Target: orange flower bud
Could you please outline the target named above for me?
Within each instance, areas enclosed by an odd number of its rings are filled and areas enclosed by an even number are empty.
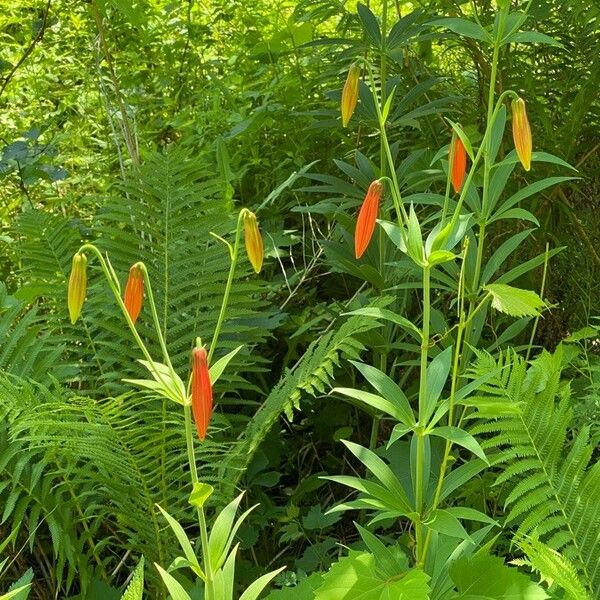
[[[246,250],[249,260],[253,267],[255,272],[259,273],[262,267],[264,255],[264,250],[262,237],[260,232],[255,214],[249,210],[245,210],[243,214],[245,241]]]
[[[467,153],[464,145],[460,137],[454,131],[453,133],[449,155],[451,174],[451,180],[455,193],[459,193],[465,180],[467,161]]]
[[[192,409],[197,430],[200,440],[205,439],[211,417],[213,403],[212,388],[208,366],[207,351],[202,347],[197,347],[193,349],[192,384]]]
[[[124,294],[124,301],[125,307],[133,323],[135,324],[142,308],[144,295],[144,275],[142,267],[138,262],[131,267],[125,289]]]
[[[359,66],[353,63],[350,67],[342,93],[341,102],[341,109],[342,123],[343,127],[346,127],[350,120],[355,110],[358,98],[359,90],[360,75],[361,71]]]
[[[525,102],[522,98],[518,98],[512,101],[512,129],[515,148],[517,154],[522,164],[526,171],[530,171],[532,151],[532,138],[531,131],[527,115]]]
[[[73,256],[72,265],[68,286],[68,307],[71,323],[74,324],[78,320],[85,299],[87,288],[87,257],[82,253],[78,253]]]
[[[356,224],[355,233],[355,255],[357,259],[361,257],[368,247],[374,231],[379,209],[379,205],[383,190],[383,184],[378,180],[371,183],[359,212]]]

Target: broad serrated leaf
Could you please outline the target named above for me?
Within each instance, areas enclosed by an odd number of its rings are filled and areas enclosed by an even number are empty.
[[[507,284],[496,283],[484,286],[484,290],[488,292],[492,298],[492,307],[501,312],[514,317],[534,316],[538,316],[546,305],[538,294],[530,290],[525,290],[507,285]]]

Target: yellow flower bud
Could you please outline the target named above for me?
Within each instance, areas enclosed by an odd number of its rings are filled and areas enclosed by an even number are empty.
[[[249,260],[253,267],[255,272],[259,273],[262,267],[264,255],[264,250],[262,237],[260,232],[255,214],[248,210],[244,210],[243,217],[246,250]]]
[[[72,265],[68,286],[68,307],[71,323],[74,324],[78,320],[85,299],[87,288],[87,275],[86,271],[87,265],[87,257],[82,253],[78,253],[73,256]]]
[[[341,102],[341,109],[342,123],[343,127],[346,127],[350,120],[355,110],[358,98],[359,91],[360,75],[361,71],[359,66],[355,64],[351,64],[342,93]]]
[[[529,171],[531,166],[532,148],[532,138],[531,131],[527,115],[525,102],[522,98],[518,98],[512,101],[512,129],[515,148],[517,154],[525,170]]]

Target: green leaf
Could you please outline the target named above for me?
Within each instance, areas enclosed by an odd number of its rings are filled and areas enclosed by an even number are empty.
[[[427,24],[434,26],[439,26],[444,27],[462,36],[487,42],[491,42],[491,36],[485,29],[475,22],[460,18],[448,17],[450,18],[442,18],[431,21]]]
[[[395,496],[399,503],[408,510],[410,510],[410,504],[403,487],[399,480],[389,466],[373,451],[358,444],[343,439],[342,442],[365,466],[388,492]]]
[[[497,526],[500,526],[496,521],[481,511],[468,507],[454,506],[456,507],[449,507],[445,509],[446,511],[460,519],[481,522]]]
[[[243,345],[241,345],[236,348],[224,356],[219,359],[210,367],[209,371],[210,379],[213,386],[216,383],[231,360],[243,347]]]
[[[499,210],[492,217],[491,222],[498,220],[503,218],[502,213],[503,213],[517,204],[524,199],[540,192],[547,188],[578,178],[562,176],[560,177],[549,177],[526,186],[511,196],[503,202]]]
[[[451,126],[454,131],[458,136],[462,142],[468,155],[473,162],[475,157],[471,143],[469,139],[464,131],[461,126],[450,119],[446,117],[446,120]]]
[[[491,294],[492,298],[492,306],[497,310],[501,312],[515,317],[532,316],[538,316],[545,305],[544,301],[540,298],[538,294],[530,290],[525,290],[517,288],[501,283],[495,283],[484,286],[484,290]]]
[[[1,596],[0,595],[0,600],[26,600],[29,596],[34,574],[32,569],[30,567],[21,577],[11,585],[7,593]]]
[[[408,230],[407,228],[406,241],[407,253],[417,265],[424,266],[424,250],[421,230],[417,216],[414,210],[414,206],[411,204],[409,213]]]
[[[253,506],[242,514],[238,520],[234,524],[235,516],[244,493],[243,491],[221,511],[215,520],[209,538],[209,550],[212,568],[219,568],[225,561],[235,535],[244,520],[247,516],[257,505]]]
[[[402,414],[392,402],[380,396],[361,390],[350,388],[334,388],[331,392],[332,394],[337,393],[352,399],[357,400],[400,421],[404,418]],[[376,414],[374,411],[370,414]]]
[[[241,596],[239,600],[256,600],[270,581],[286,568],[285,566],[260,577],[255,581],[249,585]]]
[[[378,537],[355,522],[354,524],[368,549],[373,555],[377,565],[389,578],[393,578],[396,574],[405,570],[408,564],[405,555],[401,557],[405,559],[401,562],[397,559],[392,549],[386,546]]]
[[[520,245],[530,234],[533,229],[528,229],[514,235],[501,244],[487,262],[481,278],[481,283],[483,284],[487,283],[505,261]]]
[[[372,317],[372,318],[385,320],[396,324],[409,332],[419,341],[422,339],[422,334],[419,328],[406,318],[388,309],[375,307],[365,307],[341,314],[346,315],[362,315]]]
[[[428,256],[427,261],[430,266],[435,266],[446,262],[453,261],[458,256],[449,251],[443,250],[435,250]]]
[[[350,551],[349,555],[336,562],[324,576],[322,585],[316,591],[315,600],[429,600],[430,589],[428,585],[429,576],[419,569],[413,569],[398,573],[394,578],[390,578],[378,572],[373,554],[362,552]]]
[[[574,332],[565,338],[563,341],[569,343],[578,342],[584,340],[584,339],[597,338],[600,336],[600,328],[591,326],[587,326]]]
[[[380,220],[378,218],[377,222],[384,230],[390,239],[399,250],[404,253],[408,253],[406,242],[406,231],[402,228],[395,224],[388,221]]]
[[[174,533],[187,560],[190,564],[197,575],[204,579],[206,578],[199,564],[190,541],[179,522],[157,504],[159,509],[169,524]]]
[[[394,86],[394,87],[387,98],[382,112],[382,118],[384,123],[386,122],[388,117],[389,113],[396,90],[396,86]]]
[[[460,428],[453,426],[442,426],[429,431],[428,434],[438,436],[457,444],[469,450],[484,461],[489,464],[489,462],[483,450],[478,442],[472,435]]]
[[[372,11],[365,5],[359,2],[357,6],[357,11],[362,22],[365,31],[379,49],[381,46],[381,31],[376,18]]]
[[[427,377],[424,404],[425,402],[424,421],[421,425],[425,425],[434,413],[437,403],[441,395],[450,371],[452,358],[452,347],[449,347],[435,357],[427,367]]]
[[[548,35],[534,31],[524,31],[522,32],[518,32],[513,34],[503,41],[506,43],[542,43],[561,48],[564,46],[561,43]]]
[[[144,576],[144,557],[142,556],[133,574],[133,576],[127,588],[121,598],[121,600],[143,600]]]
[[[202,508],[206,502],[213,492],[214,488],[210,485],[205,483],[198,482],[194,483],[192,491],[189,498],[189,504],[193,506],[198,508]]]
[[[569,600],[592,600],[579,578],[576,567],[567,557],[535,538],[526,536],[517,536],[513,541],[527,556],[527,560],[519,560],[514,563],[523,564],[541,575],[542,579],[548,581],[549,585],[556,585],[567,591]]]
[[[312,530],[320,530],[329,527],[338,522],[341,517],[342,516],[334,513],[325,514],[320,504],[317,504],[312,506],[306,516],[303,517],[302,521],[302,525],[305,529]]]
[[[380,370],[367,364],[354,361],[350,361],[372,386],[387,400],[391,402],[397,409],[398,419],[406,425],[411,426],[416,423],[413,411],[407,398],[402,390],[393,380]]]
[[[156,562],[155,565],[173,600],[191,600],[190,596],[187,593],[180,583],[171,575],[166,571],[159,566]]]
[[[431,529],[452,537],[470,541],[472,541],[471,538],[458,519],[450,511],[443,509],[435,509],[424,522],[424,525]]]
[[[457,600],[544,600],[550,598],[542,588],[516,569],[507,567],[501,558],[482,554],[471,557],[460,558],[450,566],[450,575],[458,590]]]

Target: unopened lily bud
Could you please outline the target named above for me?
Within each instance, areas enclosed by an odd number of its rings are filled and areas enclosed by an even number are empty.
[[[350,120],[355,110],[357,103],[359,92],[360,75],[361,71],[359,66],[354,63],[350,67],[342,93],[341,102],[341,109],[342,123],[343,127],[346,127]]]
[[[525,102],[522,98],[518,98],[512,101],[512,129],[515,149],[521,163],[527,172],[530,170],[532,153],[532,136],[530,126],[527,115]]]
[[[68,307],[71,323],[75,324],[79,317],[85,299],[87,288],[87,257],[82,253],[77,253],[73,256],[72,263],[72,267],[69,279],[68,288]]]
[[[143,268],[138,262],[131,267],[125,289],[124,294],[124,301],[125,307],[133,323],[135,324],[143,306],[144,292],[144,277]]]
[[[197,347],[193,349],[192,358],[193,362],[192,369],[192,410],[196,427],[200,440],[204,440],[206,436],[212,413],[213,401],[212,388],[209,371],[207,353],[203,347]]]
[[[356,224],[355,233],[355,255],[357,259],[361,257],[367,249],[371,240],[375,227],[379,209],[379,205],[383,190],[383,185],[380,180],[375,180],[370,185],[367,192],[360,209]]]
[[[259,273],[262,267],[264,255],[264,251],[263,240],[258,225],[256,215],[249,210],[245,210],[243,214],[243,218],[246,250],[249,260],[255,272]]]
[[[454,131],[453,133],[449,155],[451,174],[451,180],[455,193],[460,193],[466,174],[467,158],[467,153],[464,145],[460,137]]]

